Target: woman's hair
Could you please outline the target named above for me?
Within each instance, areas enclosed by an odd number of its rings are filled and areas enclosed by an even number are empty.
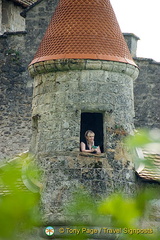
[[[85,137],[87,137],[89,133],[96,135],[95,134],[92,130],[87,130],[85,133]]]

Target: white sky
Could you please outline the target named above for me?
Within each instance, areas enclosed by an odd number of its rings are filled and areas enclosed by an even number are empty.
[[[122,32],[133,33],[141,39],[138,41],[137,52],[137,56],[140,57],[151,58],[159,62],[160,62],[160,0],[110,0],[120,26]]]

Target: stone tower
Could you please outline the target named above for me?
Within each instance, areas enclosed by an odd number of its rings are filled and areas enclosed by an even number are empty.
[[[44,192],[42,199],[44,206],[44,211],[47,217],[48,221],[61,218],[60,209],[78,185],[82,185],[93,194],[97,196],[107,195],[122,188],[126,193],[134,191],[135,183],[133,165],[124,150],[122,140],[124,136],[131,133],[134,127],[133,123],[134,111],[133,86],[133,81],[138,75],[138,70],[136,65],[132,59],[118,24],[117,20],[109,0],[60,0],[49,26],[34,58],[29,67],[30,74],[34,79],[34,88],[32,108],[33,133],[31,146],[31,150],[36,156],[38,162],[44,171]],[[80,151],[80,140],[88,128],[94,131],[101,147],[102,154],[98,155],[92,154],[85,154]]]

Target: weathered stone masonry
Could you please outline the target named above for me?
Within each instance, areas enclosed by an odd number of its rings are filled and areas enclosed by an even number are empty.
[[[25,78],[26,74],[26,69],[25,64],[22,53],[23,51],[25,40],[24,40],[26,32],[22,32],[14,34],[9,34],[0,38],[0,45],[1,51],[0,55],[1,57],[0,61],[1,65],[0,70],[1,90],[0,99],[0,108],[1,114],[0,118],[1,124],[1,139],[0,143],[1,147],[1,160],[5,157],[9,158],[16,153],[25,151],[31,136],[30,120],[31,116],[31,108],[32,90],[32,86],[29,86],[27,79]],[[14,47],[17,46],[17,48]]]
[[[26,32],[10,33],[5,34],[0,37],[0,60],[1,100],[0,102],[1,106],[1,137],[0,135],[1,150],[0,159],[9,158],[22,151],[28,150],[30,142],[32,124],[31,123],[31,112],[32,90],[32,86],[33,80],[29,77],[27,68],[29,63],[31,62],[49,22],[58,1],[48,0],[39,2],[37,5],[22,13],[25,18],[26,26]],[[160,81],[160,64],[150,59],[138,58],[133,58],[139,67],[140,73],[138,78],[134,82],[135,124],[136,127],[141,127],[145,126],[150,128],[155,127],[160,128],[159,93],[158,88]],[[19,114],[19,108],[22,108],[23,104],[23,114]],[[19,58],[17,66],[17,61],[13,60],[16,56]],[[12,128],[8,126],[12,124]],[[17,120],[21,118],[21,121]],[[16,72],[16,78],[15,75],[15,70]]]
[[[31,118],[31,107],[32,99],[33,81],[30,77],[28,71],[28,65],[32,59],[46,29],[50,20],[50,18],[56,6],[57,1],[49,0],[39,2],[39,4],[24,11],[22,15],[25,17],[26,31],[20,32],[7,32],[0,36],[0,87],[1,91],[0,96],[0,122],[1,126],[0,141],[0,159],[2,160],[12,158],[14,155],[29,149],[32,129]],[[34,40],[34,45],[32,44]]]
[[[95,85],[95,68],[89,75],[89,69],[76,69],[75,64],[65,64],[66,69],[62,68],[61,64],[55,65],[49,64],[45,67],[47,71],[42,73],[41,80],[39,75],[35,76],[38,82],[36,89],[40,97],[43,91],[50,92],[48,97],[54,97],[57,102],[57,106],[52,102],[52,111],[50,110],[48,116],[45,112],[49,107],[46,99],[42,110],[43,114],[38,115],[41,109],[36,109],[36,105],[34,105],[32,149],[35,153],[39,148],[40,152],[39,158],[45,171],[47,172],[47,177],[46,181],[47,189],[46,193],[43,197],[43,203],[48,202],[45,205],[45,212],[51,216],[47,220],[54,220],[53,215],[56,211],[56,207],[61,205],[61,197],[64,202],[68,197],[70,191],[80,183],[96,195],[98,195],[105,191],[107,195],[114,190],[118,190],[123,186],[125,192],[133,192],[135,189],[134,173],[132,163],[126,160],[128,156],[124,155],[124,151],[123,147],[120,143],[127,131],[132,131],[133,126],[127,123],[134,114],[132,108],[130,117],[126,111],[119,118],[116,113],[114,103],[105,105],[103,101],[109,99],[110,94],[104,98],[95,100],[92,111],[95,111],[98,100],[101,101],[98,111],[103,113],[104,127],[104,135],[105,153],[99,157],[92,157],[79,153],[79,127],[81,109],[77,107],[79,103],[77,99],[83,98],[79,94],[74,96],[73,92],[80,86],[81,92],[87,84],[83,79],[88,79],[88,83],[92,89],[97,91],[99,83],[96,83],[96,87],[90,83],[90,79]],[[0,159],[12,157],[17,153],[28,150],[30,143],[32,127],[31,120],[32,82],[34,81],[29,77],[27,68],[32,59],[46,29],[49,23],[52,14],[58,1],[49,0],[45,0],[24,11],[22,15],[25,17],[26,28],[26,32],[6,33],[0,37],[0,69],[1,91],[0,96],[1,114],[0,118],[1,124],[0,145],[1,143]],[[136,127],[156,127],[160,128],[159,88],[160,78],[160,64],[150,59],[136,58],[134,53],[134,60],[139,67],[140,73],[138,78],[134,82],[135,124]],[[108,86],[113,87],[112,94],[113,99],[122,99],[122,95],[119,90],[119,83],[126,84],[130,88],[132,84],[131,77],[127,75],[122,81],[117,76],[117,70],[112,70],[118,67],[111,62],[111,68],[103,71],[97,69],[97,76],[105,76],[105,84],[107,81]],[[71,115],[74,128],[70,131],[75,134],[72,136],[67,130],[70,126],[68,122],[69,112],[65,121],[61,125],[55,116],[56,124],[52,121],[53,113],[53,109],[64,107],[58,105],[64,97],[63,95],[64,91],[66,95],[64,99],[68,99],[68,110],[71,111]],[[63,135],[59,134],[58,146],[54,145],[54,142],[49,134],[50,128],[54,134],[58,126],[61,130],[63,124]],[[45,144],[43,139],[42,149],[40,148],[39,143],[35,144],[35,140],[39,140],[40,134],[50,143]],[[65,142],[62,137],[70,137],[71,145],[62,146]],[[70,87],[67,81],[70,83],[70,76],[74,76],[74,80],[71,84],[72,91],[66,93]],[[124,116],[128,119],[115,128],[115,117],[118,122],[123,121]],[[63,152],[67,147],[66,156],[58,154],[56,147]],[[140,179],[136,186],[147,187],[149,185],[144,184]],[[43,133],[38,132],[38,127],[43,127],[47,130]],[[34,104],[38,101],[43,102],[38,97],[35,92]],[[114,86],[112,86],[109,76],[114,75]],[[120,103],[117,107],[117,111],[125,108]],[[76,102],[76,107],[71,102],[74,98]],[[61,119],[64,115],[60,114],[56,116]],[[92,100],[88,97],[89,107]],[[88,110],[85,105],[82,109],[84,111]],[[70,75],[64,77],[66,71]],[[130,105],[129,109],[133,103],[131,99]],[[121,78],[125,73],[121,72]],[[156,220],[159,226],[158,216]],[[121,129],[122,124],[125,129]],[[45,149],[49,152],[44,153]],[[153,221],[153,226],[155,225],[155,221]],[[52,88],[53,94],[50,93]],[[113,114],[112,107],[115,111]],[[54,125],[55,131],[52,130]],[[59,98],[55,98],[56,94]],[[126,98],[123,103],[128,100]],[[49,126],[47,126],[49,120]]]
[[[145,127],[150,129],[153,128],[158,128],[160,129],[160,80],[160,63],[156,62],[155,61],[151,59],[139,58],[135,58],[136,63],[139,67],[140,71],[139,77],[137,79],[134,83],[135,115],[135,127],[141,127],[141,128]]]
[[[53,220],[56,214],[58,219],[60,212],[59,208],[68,200],[71,192],[76,189],[77,185],[82,185],[94,195],[107,195],[116,190],[122,189],[126,193],[133,193],[135,190],[135,178],[132,161],[125,152],[122,140],[125,135],[133,131],[134,104],[133,103],[133,80],[138,76],[138,71],[136,67],[128,64],[104,61],[82,60],[53,60],[31,65],[29,69],[32,76],[34,76],[34,87],[32,109],[33,124],[34,130],[32,138],[31,150],[36,156],[40,165],[44,171],[46,186],[43,201],[46,215],[49,214],[49,221]],[[80,120],[81,112],[99,112],[103,113],[104,143],[104,153],[100,156],[86,155],[79,152],[80,134]],[[55,205],[58,207],[57,213]]]

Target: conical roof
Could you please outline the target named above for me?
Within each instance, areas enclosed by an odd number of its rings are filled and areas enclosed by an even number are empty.
[[[112,7],[109,0],[59,0],[59,3],[49,25],[36,54],[31,64],[39,62],[48,60],[61,59],[92,59],[107,60],[127,63],[135,65],[128,48],[118,23]]]

